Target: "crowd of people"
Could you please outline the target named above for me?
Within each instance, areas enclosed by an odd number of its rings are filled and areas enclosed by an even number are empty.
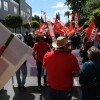
[[[37,35],[34,39],[31,33],[30,35],[27,31],[26,34],[24,36],[24,42],[33,49],[33,56],[36,61],[37,69],[37,80],[38,90],[41,90],[41,82],[42,72],[46,71],[45,75],[43,72],[44,83],[48,88],[48,94],[49,100],[71,100],[72,96],[73,84],[74,81],[73,80],[74,77],[79,77],[79,81],[81,89],[81,93],[80,100],[99,100],[100,98],[100,97],[96,96],[92,95],[89,93],[87,88],[90,84],[93,78],[100,75],[100,43],[97,45],[94,44],[94,41],[90,41],[86,40],[86,39],[83,32],[79,32],[74,34],[72,37],[68,38],[64,36],[58,36],[56,40],[51,42],[51,37],[49,41],[47,38],[49,37],[45,37],[42,35]],[[25,88],[24,86],[26,81],[27,73],[26,60],[18,70],[17,69],[16,76],[19,88]],[[81,70],[77,59],[71,52],[72,50],[76,50],[74,49],[80,49],[80,56],[81,56],[83,60],[82,61],[83,65]],[[22,82],[20,78],[20,73],[22,70]],[[98,82],[100,85],[100,77],[98,78]],[[100,91],[97,92],[99,92],[99,96],[100,96]],[[100,87],[98,87],[99,89],[100,90]]]

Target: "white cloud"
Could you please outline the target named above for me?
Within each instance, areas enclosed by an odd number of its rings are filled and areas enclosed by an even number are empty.
[[[59,2],[54,6],[51,7],[54,8],[60,8],[64,7],[64,3],[63,2]]]

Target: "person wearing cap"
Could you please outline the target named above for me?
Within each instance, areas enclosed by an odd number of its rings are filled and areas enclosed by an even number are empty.
[[[37,74],[38,84],[38,90],[41,90],[41,78],[42,70],[42,66],[43,58],[47,51],[50,51],[50,46],[46,41],[45,43],[44,39],[42,35],[37,35],[37,42],[34,44],[33,49],[33,55],[34,59],[36,59],[37,68],[38,76]],[[46,85],[47,84],[46,75],[44,75],[44,85]]]
[[[55,51],[47,52],[44,57],[43,62],[43,66],[47,69],[48,77],[48,94],[49,100],[71,100],[72,96],[73,81],[73,77],[76,76],[78,76],[80,68],[77,60],[75,56],[69,52],[69,42],[67,38],[62,36],[61,36],[56,39],[58,40],[55,40],[52,44],[53,47],[57,49]]]

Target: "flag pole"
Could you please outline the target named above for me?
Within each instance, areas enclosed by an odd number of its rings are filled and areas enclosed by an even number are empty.
[[[41,9],[41,21],[42,19],[42,7]]]

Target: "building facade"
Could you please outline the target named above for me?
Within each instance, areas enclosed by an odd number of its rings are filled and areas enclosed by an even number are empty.
[[[0,0],[0,22],[4,23],[4,21],[6,17],[8,14],[13,15],[20,15],[22,17],[23,21],[23,22],[27,22],[26,15],[28,17],[31,22],[32,18],[32,8],[27,4],[25,0]],[[16,30],[18,34],[20,31],[21,33],[25,33],[26,29],[22,28],[19,28]],[[12,29],[8,28],[13,32],[14,32],[14,29]]]

